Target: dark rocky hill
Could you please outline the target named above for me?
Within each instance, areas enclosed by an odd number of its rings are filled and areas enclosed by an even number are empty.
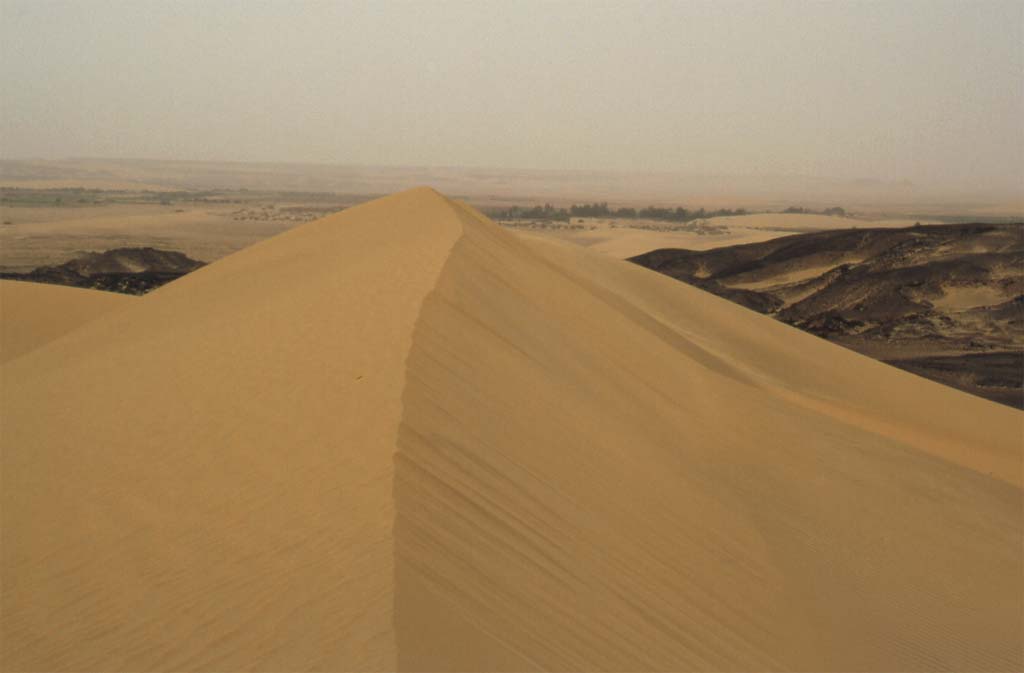
[[[633,258],[633,262],[687,282],[735,302],[914,373],[1002,403],[1024,407],[1024,225],[983,223],[909,227],[902,229],[856,229],[799,234],[765,242],[700,251],[660,249]]]
[[[101,252],[88,252],[60,265],[39,267],[28,273],[0,273],[1,278],[56,284],[133,294],[143,294],[203,266],[203,262],[192,259],[180,252],[145,248],[122,248]]]

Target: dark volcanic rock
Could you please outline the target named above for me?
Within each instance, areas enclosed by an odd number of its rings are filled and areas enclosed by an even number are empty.
[[[913,373],[1020,409],[1024,409],[1024,390],[1021,386],[1021,378],[1024,374],[1024,351],[973,353],[958,355],[925,357],[891,360],[886,360],[887,363]]]
[[[761,313],[770,314],[779,309],[783,301],[769,294],[751,290],[731,288],[712,280],[694,279],[691,284],[753,310]]]
[[[0,278],[65,285],[131,294],[143,294],[201,267],[204,263],[190,258],[180,252],[146,248],[120,248],[100,253],[89,252],[60,265],[39,267],[29,273],[1,273]]]
[[[150,273],[171,273],[184,274],[203,266],[203,263],[192,259],[180,252],[143,247],[144,248],[119,248],[100,253],[90,252],[75,258],[58,267],[42,267],[42,269],[52,268],[66,269],[84,277],[107,274]]]
[[[792,325],[919,374],[991,399],[1017,406],[1024,386],[1024,367],[1010,354],[1024,351],[1024,225],[1002,225],[966,224],[842,230],[793,235],[764,242],[702,251],[660,249],[632,258],[633,262],[691,284]]]

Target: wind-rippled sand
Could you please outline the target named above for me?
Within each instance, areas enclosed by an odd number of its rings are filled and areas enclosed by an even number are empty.
[[[419,189],[365,204],[253,245],[11,358],[2,368],[2,661],[4,670],[630,670],[1020,670],[1024,606],[1021,413],[888,367],[645,269],[560,243],[521,239],[432,190]],[[3,311],[3,321],[28,320],[48,304]]]

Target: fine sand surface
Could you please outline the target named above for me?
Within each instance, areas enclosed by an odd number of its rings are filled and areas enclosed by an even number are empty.
[[[898,371],[651,271],[561,243],[521,239],[459,203],[422,188],[365,204],[264,241],[169,284],[3,366],[2,661],[4,670],[814,670],[1021,670],[1024,604],[1021,413]]]
[[[107,292],[8,280],[0,280],[0,362],[6,362],[43,345],[104,314],[133,303],[135,297]]]

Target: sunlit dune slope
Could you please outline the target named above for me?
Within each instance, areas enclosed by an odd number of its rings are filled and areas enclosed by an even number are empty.
[[[395,667],[392,467],[400,416],[405,363],[417,314],[462,227],[447,202],[424,192],[377,201],[262,242],[137,299],[135,305],[8,364],[3,373],[2,629],[4,666],[10,670],[381,670]]]
[[[6,365],[3,407],[3,664],[9,670],[941,670],[1014,670],[1022,667],[1021,413],[892,369],[645,269],[558,244],[519,240],[470,209],[428,190],[415,190],[370,203],[280,235],[195,272]]]
[[[134,297],[98,291],[0,279],[0,362],[6,362],[42,345],[107,312],[133,303]]]

